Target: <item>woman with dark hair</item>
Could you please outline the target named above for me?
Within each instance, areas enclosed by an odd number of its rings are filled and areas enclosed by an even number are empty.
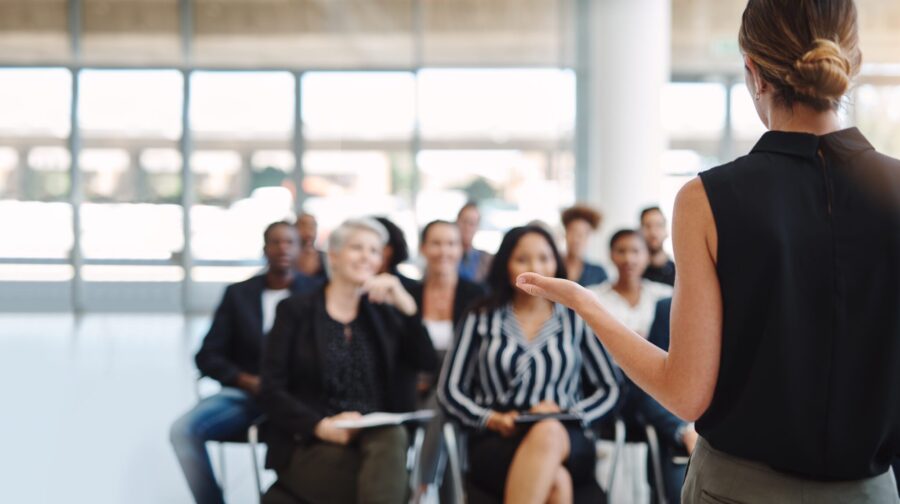
[[[608,276],[605,270],[601,265],[591,263],[584,258],[591,234],[599,229],[602,217],[598,211],[586,205],[576,205],[563,211],[561,216],[561,220],[565,230],[566,250],[565,264],[569,279],[575,281],[583,286],[587,286],[599,284],[607,280]]]
[[[549,233],[540,227],[528,226],[512,229],[504,237],[487,277],[490,296],[466,316],[442,373],[438,396],[448,414],[473,431],[469,438],[469,462],[471,483],[480,490],[512,503],[572,502],[574,488],[594,485],[595,447],[583,429],[611,412],[619,397],[618,378],[601,345],[579,317],[564,307],[515,289],[515,277],[526,272],[565,279],[565,267]],[[537,414],[568,412],[578,421],[565,423],[547,419],[528,425],[517,423],[517,417],[528,412]]]
[[[388,234],[388,239],[383,250],[383,260],[381,269],[378,273],[388,273],[397,277],[407,291],[411,291],[416,282],[400,273],[398,269],[398,266],[409,259],[409,249],[403,231],[392,221],[385,217],[375,217],[374,219],[384,227]]]
[[[485,295],[485,289],[480,285],[459,277],[458,264],[462,254],[462,248],[459,229],[455,223],[439,220],[428,223],[422,230],[420,242],[420,252],[426,263],[422,281],[413,284],[410,291],[420,309],[421,316],[435,347],[441,358],[451,344],[456,328],[468,309]]]
[[[591,326],[626,374],[670,411],[695,424],[700,437],[692,455],[683,491],[683,502],[861,502],[894,503],[900,501],[889,463],[900,447],[900,162],[876,152],[857,128],[842,129],[837,109],[860,65],[856,8],[852,0],[750,0],[744,12],[739,41],[744,57],[746,81],[761,120],[768,129],[749,155],[708,171],[686,184],[676,198],[673,231],[677,272],[672,310],[670,350],[665,352],[615,320],[589,291],[571,282],[529,274],[517,279],[523,291],[572,306]]]

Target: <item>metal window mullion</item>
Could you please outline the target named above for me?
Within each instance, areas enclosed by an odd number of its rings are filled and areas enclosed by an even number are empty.
[[[591,100],[591,0],[577,0],[574,11],[575,19],[574,25],[576,32],[575,68],[576,78],[576,112],[574,138],[575,148],[575,179],[576,201],[588,201],[591,195],[590,188],[590,160]]]
[[[295,212],[298,217],[303,211],[303,206],[306,199],[306,195],[303,188],[303,180],[305,175],[303,160],[306,147],[305,142],[302,114],[302,82],[303,72],[295,70],[292,74],[294,78],[294,126],[292,140],[292,149],[295,159],[294,171],[292,177],[295,187]]]
[[[70,254],[70,263],[73,269],[72,288],[72,308],[75,313],[83,313],[85,306],[82,274],[83,256],[81,245],[81,206],[83,197],[79,159],[81,148],[81,139],[79,125],[79,109],[81,62],[81,0],[70,0],[67,14],[70,39],[70,47],[73,63],[70,69],[71,75],[70,130],[67,145],[70,156],[70,182],[69,201],[72,211],[72,222],[73,242]]]
[[[183,213],[182,219],[183,229],[183,245],[180,262],[184,272],[182,284],[182,307],[184,312],[189,312],[191,307],[193,254],[192,247],[192,232],[191,209],[194,202],[193,179],[190,160],[193,149],[190,116],[191,90],[191,78],[193,22],[192,0],[180,0],[179,7],[181,36],[183,91],[181,123],[182,132],[179,144],[182,161],[181,179],[182,183],[181,202]]]

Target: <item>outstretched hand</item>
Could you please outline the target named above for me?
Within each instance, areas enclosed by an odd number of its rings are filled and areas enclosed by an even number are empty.
[[[584,296],[592,296],[588,290],[574,282],[568,280],[557,278],[547,277],[534,273],[528,273],[520,274],[516,279],[516,286],[528,294],[544,298],[550,301],[562,304],[570,308],[577,309],[577,308]]]

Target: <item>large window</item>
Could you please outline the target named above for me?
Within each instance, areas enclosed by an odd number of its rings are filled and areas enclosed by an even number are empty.
[[[69,173],[71,159],[65,142],[70,130],[71,88],[71,74],[68,70],[56,68],[36,69],[0,69],[0,184],[0,235],[5,237],[0,243],[0,258],[66,259],[73,245],[73,219],[71,206],[68,202],[71,180]],[[27,269],[21,271],[18,266],[0,266],[0,280],[14,277],[19,280],[32,278]],[[71,268],[60,269],[62,278],[71,278]],[[39,274],[33,279],[46,279],[46,274]],[[46,266],[51,270],[57,266]]]
[[[863,85],[858,88],[855,102],[857,123],[875,148],[888,155],[900,158],[900,83],[892,86],[888,85]]]
[[[270,222],[293,217],[294,186],[291,177],[295,164],[291,148],[295,97],[293,76],[288,72],[194,72],[191,77],[190,121],[194,140],[194,151],[190,160],[195,204],[191,207],[192,253],[199,260],[257,260],[261,258],[263,242],[261,233]]]
[[[174,181],[181,169],[180,157],[177,153],[177,141],[181,135],[182,74],[174,70],[84,70],[80,74],[79,126],[84,140],[79,160],[84,201],[81,212],[81,246],[85,259],[147,259],[172,261],[183,248],[182,210],[179,204],[180,188]],[[122,270],[93,265],[91,278],[103,278],[102,271],[109,271],[111,279],[123,280]],[[153,277],[152,273],[147,275],[137,274],[136,280]]]

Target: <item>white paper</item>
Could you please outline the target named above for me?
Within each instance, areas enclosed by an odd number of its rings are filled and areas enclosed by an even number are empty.
[[[433,417],[435,413],[431,410],[421,410],[416,412],[400,413],[376,412],[365,415],[358,419],[354,420],[340,420],[335,422],[334,426],[338,428],[351,429],[360,429],[393,425],[398,425],[415,420],[427,420]]]

